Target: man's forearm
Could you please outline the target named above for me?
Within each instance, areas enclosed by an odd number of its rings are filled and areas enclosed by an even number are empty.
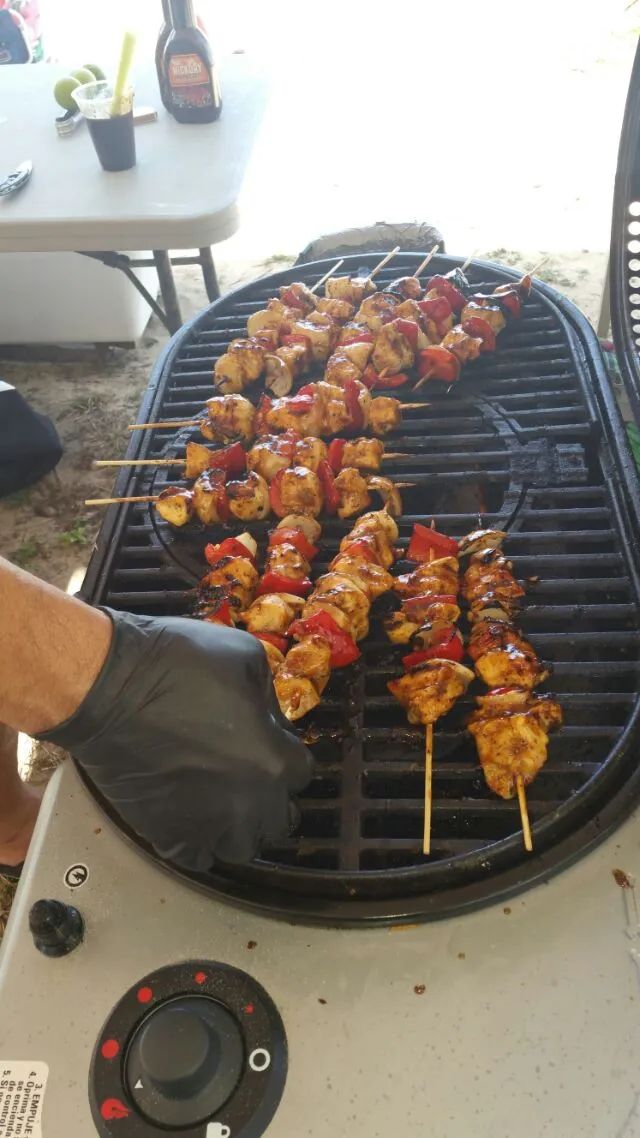
[[[108,653],[112,635],[112,626],[108,616],[79,602],[0,558],[0,722],[30,734],[49,730],[73,714],[95,682]]]

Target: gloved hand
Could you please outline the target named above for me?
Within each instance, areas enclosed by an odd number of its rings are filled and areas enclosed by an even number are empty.
[[[207,872],[215,859],[244,863],[256,853],[260,840],[282,837],[289,832],[290,793],[302,790],[311,777],[312,763],[308,749],[283,726],[266,656],[257,639],[238,630],[183,618],[151,618],[105,609],[115,628],[111,648],[99,677],[73,717],[38,737],[68,749],[94,784],[134,832],[151,844],[160,856],[188,869]]]

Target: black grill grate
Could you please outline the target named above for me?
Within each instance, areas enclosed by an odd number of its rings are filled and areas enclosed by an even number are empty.
[[[434,398],[428,407],[408,412],[399,430],[387,438],[387,449],[411,453],[387,468],[417,485],[403,494],[406,512],[399,527],[406,543],[414,521],[435,517],[441,529],[458,537],[477,524],[477,511],[510,531],[506,549],[520,578],[532,578],[520,623],[541,657],[554,665],[548,687],[562,702],[566,725],[551,739],[549,760],[527,794],[536,845],[533,859],[523,854],[517,804],[496,799],[487,789],[463,722],[473,707],[474,687],[435,731],[432,855],[426,860],[421,851],[424,780],[424,731],[411,728],[385,683],[399,672],[401,651],[390,646],[375,619],[360,662],[333,677],[320,708],[303,723],[317,761],[316,776],[301,800],[300,831],[246,869],[216,873],[198,883],[246,903],[306,919],[345,922],[439,916],[468,904],[478,904],[535,880],[586,849],[618,819],[635,794],[630,753],[640,682],[637,552],[626,536],[637,531],[638,493],[592,334],[576,310],[546,288],[525,305],[523,320],[501,335],[497,353],[476,364],[451,396]],[[193,584],[204,570],[203,545],[213,534],[191,530],[174,535],[144,506],[114,509],[104,525],[84,590],[88,600],[147,613],[187,612]],[[154,375],[140,421],[194,416],[211,394],[211,367],[233,336],[244,334],[247,314],[260,308],[280,283],[295,279],[316,280],[329,265],[303,266],[254,283],[219,301],[176,337]],[[188,428],[176,439],[172,431],[148,433],[131,444],[143,456],[177,453],[192,432]],[[155,475],[122,472],[117,492],[142,493],[170,481],[165,469]],[[320,574],[350,524],[333,520],[324,526],[322,552],[313,569]],[[472,280],[486,290],[511,276],[493,266],[479,265]],[[414,269],[418,255],[404,254],[383,280]],[[456,262],[442,257],[435,271],[445,271]],[[353,257],[351,271],[375,258]]]

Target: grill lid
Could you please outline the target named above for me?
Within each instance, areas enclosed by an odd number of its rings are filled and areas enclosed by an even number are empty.
[[[425,408],[407,412],[398,431],[387,437],[388,449],[411,455],[384,468],[417,485],[403,494],[406,513],[399,523],[405,545],[414,523],[436,517],[438,528],[458,538],[482,520],[510,532],[505,548],[520,579],[532,578],[519,623],[542,659],[554,666],[546,688],[557,696],[565,712],[565,726],[550,739],[549,760],[527,793],[534,833],[534,855],[524,853],[517,803],[498,799],[488,791],[464,722],[473,707],[476,684],[434,731],[432,855],[423,857],[424,730],[411,727],[385,683],[400,672],[401,650],[390,645],[375,618],[360,661],[333,676],[320,707],[299,726],[316,757],[316,776],[300,800],[301,824],[298,833],[245,868],[218,867],[208,876],[181,875],[209,891],[277,916],[322,923],[352,924],[436,918],[495,900],[549,876],[601,840],[636,802],[640,785],[633,754],[637,730],[639,677],[638,483],[592,329],[573,306],[548,287],[538,287],[524,307],[523,319],[500,336],[498,351],[467,368],[451,396],[433,396]],[[170,531],[147,506],[113,507],[103,525],[83,590],[85,600],[148,614],[187,613],[193,586],[204,571],[203,544],[220,538],[220,531]],[[211,393],[211,368],[233,337],[244,333],[246,318],[283,284],[299,278],[312,285],[331,265],[322,261],[260,279],[218,301],[177,334],[156,367],[139,421],[191,417]],[[131,442],[130,455],[153,457],[182,451],[189,429],[176,438],[171,430],[142,433]],[[166,472],[122,470],[116,493],[144,494],[168,482]],[[320,574],[352,523],[326,522],[314,573]],[[476,262],[468,272],[474,285],[486,291],[516,275],[494,265]],[[402,254],[381,276],[381,284],[418,266],[420,254]],[[348,258],[341,271],[353,274],[376,263],[376,255]],[[433,271],[446,272],[457,259],[438,257]],[[373,610],[382,613],[389,599],[382,598]]]

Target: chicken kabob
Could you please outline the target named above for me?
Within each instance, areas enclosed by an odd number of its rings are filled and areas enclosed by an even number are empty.
[[[329,565],[328,571],[317,580],[301,611],[287,631],[296,642],[274,673],[274,685],[282,712],[291,722],[300,719],[319,704],[333,668],[341,668],[355,661],[361,655],[357,645],[368,633],[370,608],[374,600],[393,587],[394,579],[388,571],[396,557],[394,545],[398,537],[398,527],[386,509],[362,515],[340,543],[339,552]],[[254,602],[247,616],[251,618],[258,602]]]
[[[487,785],[500,797],[510,800],[517,792],[525,847],[529,853],[533,848],[525,788],[535,778],[547,759],[548,732],[562,724],[562,708],[550,695],[534,696],[533,689],[545,680],[549,673],[539,660],[533,648],[516,626],[514,618],[524,590],[512,573],[512,564],[502,553],[502,544],[507,535],[503,531],[478,529],[459,542],[459,556],[469,559],[460,590],[468,608],[468,617],[471,627],[468,649],[476,674],[490,689],[487,695],[476,697],[478,708],[468,721],[468,730],[474,737]]]
[[[342,264],[342,259],[311,288],[301,281],[281,286],[279,298],[269,300],[265,309],[251,315],[247,323],[247,337],[234,339],[214,367],[214,385],[222,394],[238,394],[264,374],[266,388],[279,398],[291,392],[294,379],[315,363],[324,363],[336,342],[341,323],[354,313],[353,305],[338,299],[320,299],[314,294]],[[396,247],[382,259],[361,286],[367,291],[376,291],[372,279],[400,250]]]
[[[359,378],[372,390],[382,387],[401,387],[409,381],[407,371],[417,365],[419,378],[415,388],[431,379],[453,384],[459,379],[463,365],[496,348],[496,337],[510,319],[520,319],[523,298],[529,295],[532,275],[528,274],[518,283],[498,286],[491,295],[473,294],[462,269],[455,269],[445,276],[432,277],[427,283],[425,299],[402,298],[390,291],[381,292],[364,299],[353,321],[343,326],[336,349],[327,362],[326,379],[332,382],[344,381],[346,377]]]
[[[412,651],[402,658],[406,673],[400,678],[389,682],[386,686],[406,709],[409,723],[424,723],[426,729],[425,750],[425,800],[423,838],[423,854],[430,854],[431,836],[433,745],[433,726],[436,720],[447,713],[460,695],[464,694],[474,674],[461,664],[464,654],[463,639],[455,624],[461,615],[456,600],[459,588],[457,546],[455,541],[436,531],[432,520],[431,529],[416,523],[407,554],[407,560],[419,562],[417,568],[397,578],[394,587],[402,599],[402,611],[390,615],[384,622],[387,634],[394,643],[411,643]]]

